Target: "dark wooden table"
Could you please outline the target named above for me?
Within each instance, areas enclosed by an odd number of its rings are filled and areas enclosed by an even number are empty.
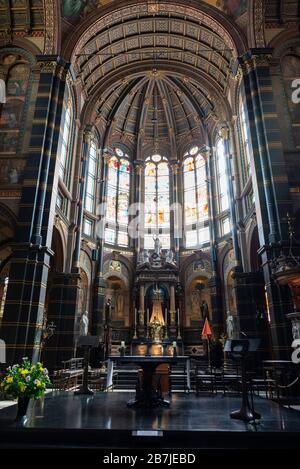
[[[166,356],[110,356],[109,359],[111,363],[126,364],[134,364],[139,366],[143,371],[143,381],[141,387],[138,383],[135,398],[127,403],[127,407],[147,407],[149,408],[159,406],[170,407],[170,402],[164,399],[161,393],[153,387],[153,377],[157,367],[161,364],[168,364],[173,365],[182,362],[187,363],[187,373],[189,373],[189,356],[175,356],[177,357]]]

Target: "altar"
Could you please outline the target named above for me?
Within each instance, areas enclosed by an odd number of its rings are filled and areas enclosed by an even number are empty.
[[[131,351],[132,355],[171,356],[175,347],[178,353],[183,353],[181,333],[180,300],[181,287],[180,286],[178,264],[175,253],[171,250],[163,251],[158,237],[155,237],[154,249],[151,253],[146,249],[140,251],[138,258],[135,287],[136,294],[135,299],[135,326],[134,335],[131,344]]]
[[[189,391],[191,387],[190,372],[190,358],[187,356],[140,356],[110,356],[108,361],[107,384],[107,389],[112,386],[112,381],[114,364],[134,364],[140,366],[143,372],[143,378],[142,383],[137,383],[135,399],[132,400],[127,403],[127,407],[154,407],[158,406],[169,407],[170,402],[164,399],[163,395],[153,386],[153,379],[155,371],[159,365],[164,364],[172,365],[184,362],[187,375],[187,388]]]

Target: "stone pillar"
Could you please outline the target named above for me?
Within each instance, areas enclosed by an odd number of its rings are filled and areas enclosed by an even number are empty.
[[[139,288],[139,309],[138,332],[140,337],[144,336],[145,330],[145,288],[143,284],[141,284]]]
[[[228,183],[228,188],[229,206],[231,222],[231,230],[233,246],[236,262],[238,267],[241,268],[240,255],[240,251],[238,242],[237,227],[236,211],[235,206],[235,197],[232,178],[231,167],[230,158],[231,160],[229,141],[229,130],[227,126],[220,129],[220,137],[223,139],[225,152],[226,172],[227,179]]]
[[[215,207],[213,201],[214,197],[213,188],[213,176],[214,172],[212,167],[213,163],[213,147],[210,151],[209,148],[204,154],[206,158],[206,168],[208,183],[208,194],[209,216],[210,247],[211,253],[212,276],[207,286],[210,288],[210,293],[212,312],[212,325],[216,334],[221,334],[223,331],[223,314],[221,288],[221,281],[218,275],[216,232],[216,224],[214,223],[215,215]]]
[[[34,361],[38,360],[40,351],[41,335],[46,290],[50,260],[52,255],[51,246],[57,191],[57,177],[55,170],[57,155],[57,148],[62,112],[62,107],[68,69],[68,64],[56,56],[38,56],[39,82],[32,127],[19,211],[18,224],[16,232],[16,242],[13,248],[10,271],[10,278],[1,330],[1,337],[5,340],[7,348],[7,360],[8,364],[19,362],[23,356],[27,356]]]
[[[171,249],[174,249],[176,261],[178,264],[179,260],[180,240],[182,239],[182,223],[183,219],[180,207],[182,207],[179,201],[179,165],[176,160],[176,162],[170,162],[170,179],[171,197],[170,204],[174,209],[170,213],[171,242]]]
[[[271,49],[252,49],[239,60],[242,72],[242,84],[245,90],[246,104],[253,155],[251,159],[251,170],[255,200],[260,246],[259,254],[262,259],[265,285],[268,300],[273,351],[276,358],[290,358],[291,335],[290,330],[286,317],[286,305],[290,302],[286,291],[275,285],[271,270],[271,265],[283,249],[288,249],[288,233],[286,219],[287,212],[292,214],[286,165],[282,149],[280,131],[275,102],[272,90],[272,78],[270,74],[270,67]]]
[[[106,152],[103,156],[101,171],[101,180],[103,181],[100,187],[100,201],[101,213],[98,214],[100,218],[97,227],[97,235],[99,238],[98,252],[97,271],[94,286],[93,313],[93,333],[104,339],[104,328],[106,319],[105,316],[105,294],[106,282],[103,276],[104,253],[105,233],[106,202],[107,196],[108,164],[112,154]]]

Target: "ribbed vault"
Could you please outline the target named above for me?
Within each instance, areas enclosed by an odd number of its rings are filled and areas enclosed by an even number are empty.
[[[223,118],[226,114],[226,91],[231,75],[231,70],[236,58],[243,51],[243,42],[232,22],[232,35],[229,20],[220,12],[220,22],[206,11],[207,6],[198,9],[169,3],[159,3],[155,12],[151,12],[146,3],[121,8],[99,18],[82,33],[73,48],[71,60],[82,87],[86,99],[84,112],[91,124],[95,120],[106,144],[116,141],[132,142],[138,148],[141,144],[153,147],[169,146],[172,154],[176,153],[175,149],[185,139],[191,140],[205,136],[205,130],[209,116]]]

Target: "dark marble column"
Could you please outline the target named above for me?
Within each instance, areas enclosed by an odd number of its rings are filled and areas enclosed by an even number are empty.
[[[271,271],[271,264],[288,245],[288,238],[286,218],[287,212],[291,213],[291,203],[286,166],[282,149],[278,119],[272,87],[272,78],[270,72],[271,49],[252,49],[239,60],[242,73],[242,84],[244,88],[246,99],[246,109],[249,121],[249,134],[251,138],[253,154],[251,161],[251,170],[253,182],[259,237],[261,247],[259,251],[262,261],[269,310],[272,345],[274,356],[278,358],[286,358],[290,356],[291,336],[286,317],[286,308],[290,303],[287,292],[276,286]]]
[[[206,160],[206,168],[208,184],[208,194],[209,216],[210,247],[211,255],[212,276],[208,283],[208,286],[210,290],[210,294],[212,311],[212,325],[215,333],[220,335],[224,330],[222,299],[221,288],[221,281],[218,275],[217,255],[216,232],[217,226],[215,222],[215,209],[213,201],[214,196],[213,191],[213,147],[205,152]]]
[[[51,245],[57,190],[57,179],[54,172],[57,156],[57,148],[62,112],[62,108],[68,64],[56,56],[41,56],[37,57],[40,73],[39,82],[32,127],[19,211],[18,226],[16,232],[16,242],[13,249],[10,271],[10,278],[1,330],[1,335],[7,344],[7,363],[19,362],[23,356],[27,356],[35,362],[39,357],[45,298],[49,267],[52,254]]]
[[[180,197],[179,190],[179,165],[177,161],[173,162],[170,162],[170,186],[171,192],[170,206],[173,206],[173,210],[171,210],[170,215],[171,241],[171,249],[174,249],[176,261],[178,264],[179,260],[180,240],[182,239],[182,226],[183,218],[180,207],[182,207],[179,197]]]
[[[108,163],[112,155],[110,152],[103,155],[101,170],[101,181],[99,202],[101,209],[100,209],[97,233],[99,239],[98,246],[98,255],[96,275],[94,286],[93,311],[93,333],[99,336],[103,342],[104,336],[105,314],[105,303],[104,305],[106,282],[103,276],[104,251],[105,237],[105,222],[106,210],[107,190],[108,168]]]

